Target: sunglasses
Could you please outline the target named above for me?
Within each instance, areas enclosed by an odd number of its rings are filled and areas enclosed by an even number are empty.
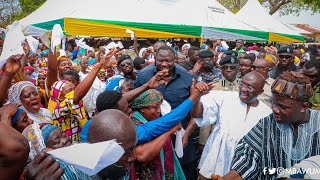
[[[279,58],[284,59],[289,59],[293,57],[294,56],[288,55],[279,55]]]
[[[127,63],[127,65],[131,65],[133,63],[130,61],[124,61],[120,63],[120,67],[124,67]]]
[[[222,66],[221,69],[226,70],[231,69],[229,70],[234,70],[238,67],[236,66],[230,66],[224,65],[226,66]]]

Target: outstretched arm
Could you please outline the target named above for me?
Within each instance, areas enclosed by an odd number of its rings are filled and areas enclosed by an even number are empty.
[[[164,83],[163,78],[165,76],[168,74],[168,70],[162,70],[164,71],[160,71],[154,76],[146,83],[141,86],[123,94],[124,97],[127,98],[128,102],[130,102],[132,101],[142,93],[147,90],[150,89],[154,89],[158,87],[159,86]]]
[[[1,79],[0,80],[0,107],[2,107],[7,97],[7,92],[11,85],[12,80],[15,75],[19,70],[21,67],[21,61],[22,55],[14,55],[10,57],[9,57],[5,65],[4,66],[4,73]]]
[[[138,46],[137,43],[137,38],[135,34],[134,35],[134,41],[133,45],[134,51],[137,55],[138,57],[139,53],[137,46]]]
[[[147,142],[161,135],[170,129],[175,125],[184,119],[192,109],[193,108],[193,104],[197,102],[199,97],[201,93],[195,87],[195,80],[193,80],[190,92],[190,97],[172,111],[164,116],[161,117],[148,123],[138,126],[136,126],[138,133],[138,144],[142,144]]]
[[[151,141],[147,143],[137,146],[135,150],[137,161],[139,161],[143,163],[151,162],[152,161],[157,157],[159,156],[160,151],[164,145],[167,141],[170,135],[177,131],[180,127],[181,129],[181,125],[180,123],[178,124],[165,133]]]
[[[106,58],[97,64],[93,69],[79,84],[75,89],[74,98],[74,104],[78,104],[78,103],[87,93],[90,89],[100,69],[106,66],[111,66],[110,58],[114,55],[114,51],[112,50],[107,54]]]
[[[54,52],[53,54],[51,50],[49,50],[48,59],[48,66],[47,79],[47,83],[46,85],[49,90],[51,89],[52,84],[58,80],[57,75],[58,77],[57,62],[57,57],[56,50],[54,47]]]

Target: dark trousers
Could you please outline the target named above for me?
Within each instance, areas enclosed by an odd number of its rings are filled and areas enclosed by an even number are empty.
[[[187,180],[195,180],[197,179],[196,170],[196,165],[195,161],[193,161],[184,165],[182,165],[182,168],[184,172],[186,179]]]

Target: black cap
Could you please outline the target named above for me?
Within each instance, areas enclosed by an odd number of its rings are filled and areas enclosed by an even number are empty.
[[[281,46],[279,50],[278,49],[278,54],[288,54],[293,55],[293,48],[290,46]]]
[[[224,53],[227,55],[229,55],[238,57],[238,52],[237,52],[233,50],[229,50]]]
[[[220,60],[219,64],[221,65],[228,64],[237,64],[238,66],[239,61],[238,63],[238,58],[236,56],[228,55],[225,57],[221,60]]]
[[[214,53],[212,51],[208,50],[204,50],[200,52],[199,55],[200,58],[210,58],[214,57]]]
[[[117,63],[118,67],[120,63],[125,60],[128,59],[132,60],[130,56],[128,55],[123,55],[118,59]]]

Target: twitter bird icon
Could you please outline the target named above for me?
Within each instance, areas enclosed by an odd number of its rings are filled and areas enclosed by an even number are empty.
[[[270,168],[268,169],[269,175],[272,175],[276,173],[276,168]]]

